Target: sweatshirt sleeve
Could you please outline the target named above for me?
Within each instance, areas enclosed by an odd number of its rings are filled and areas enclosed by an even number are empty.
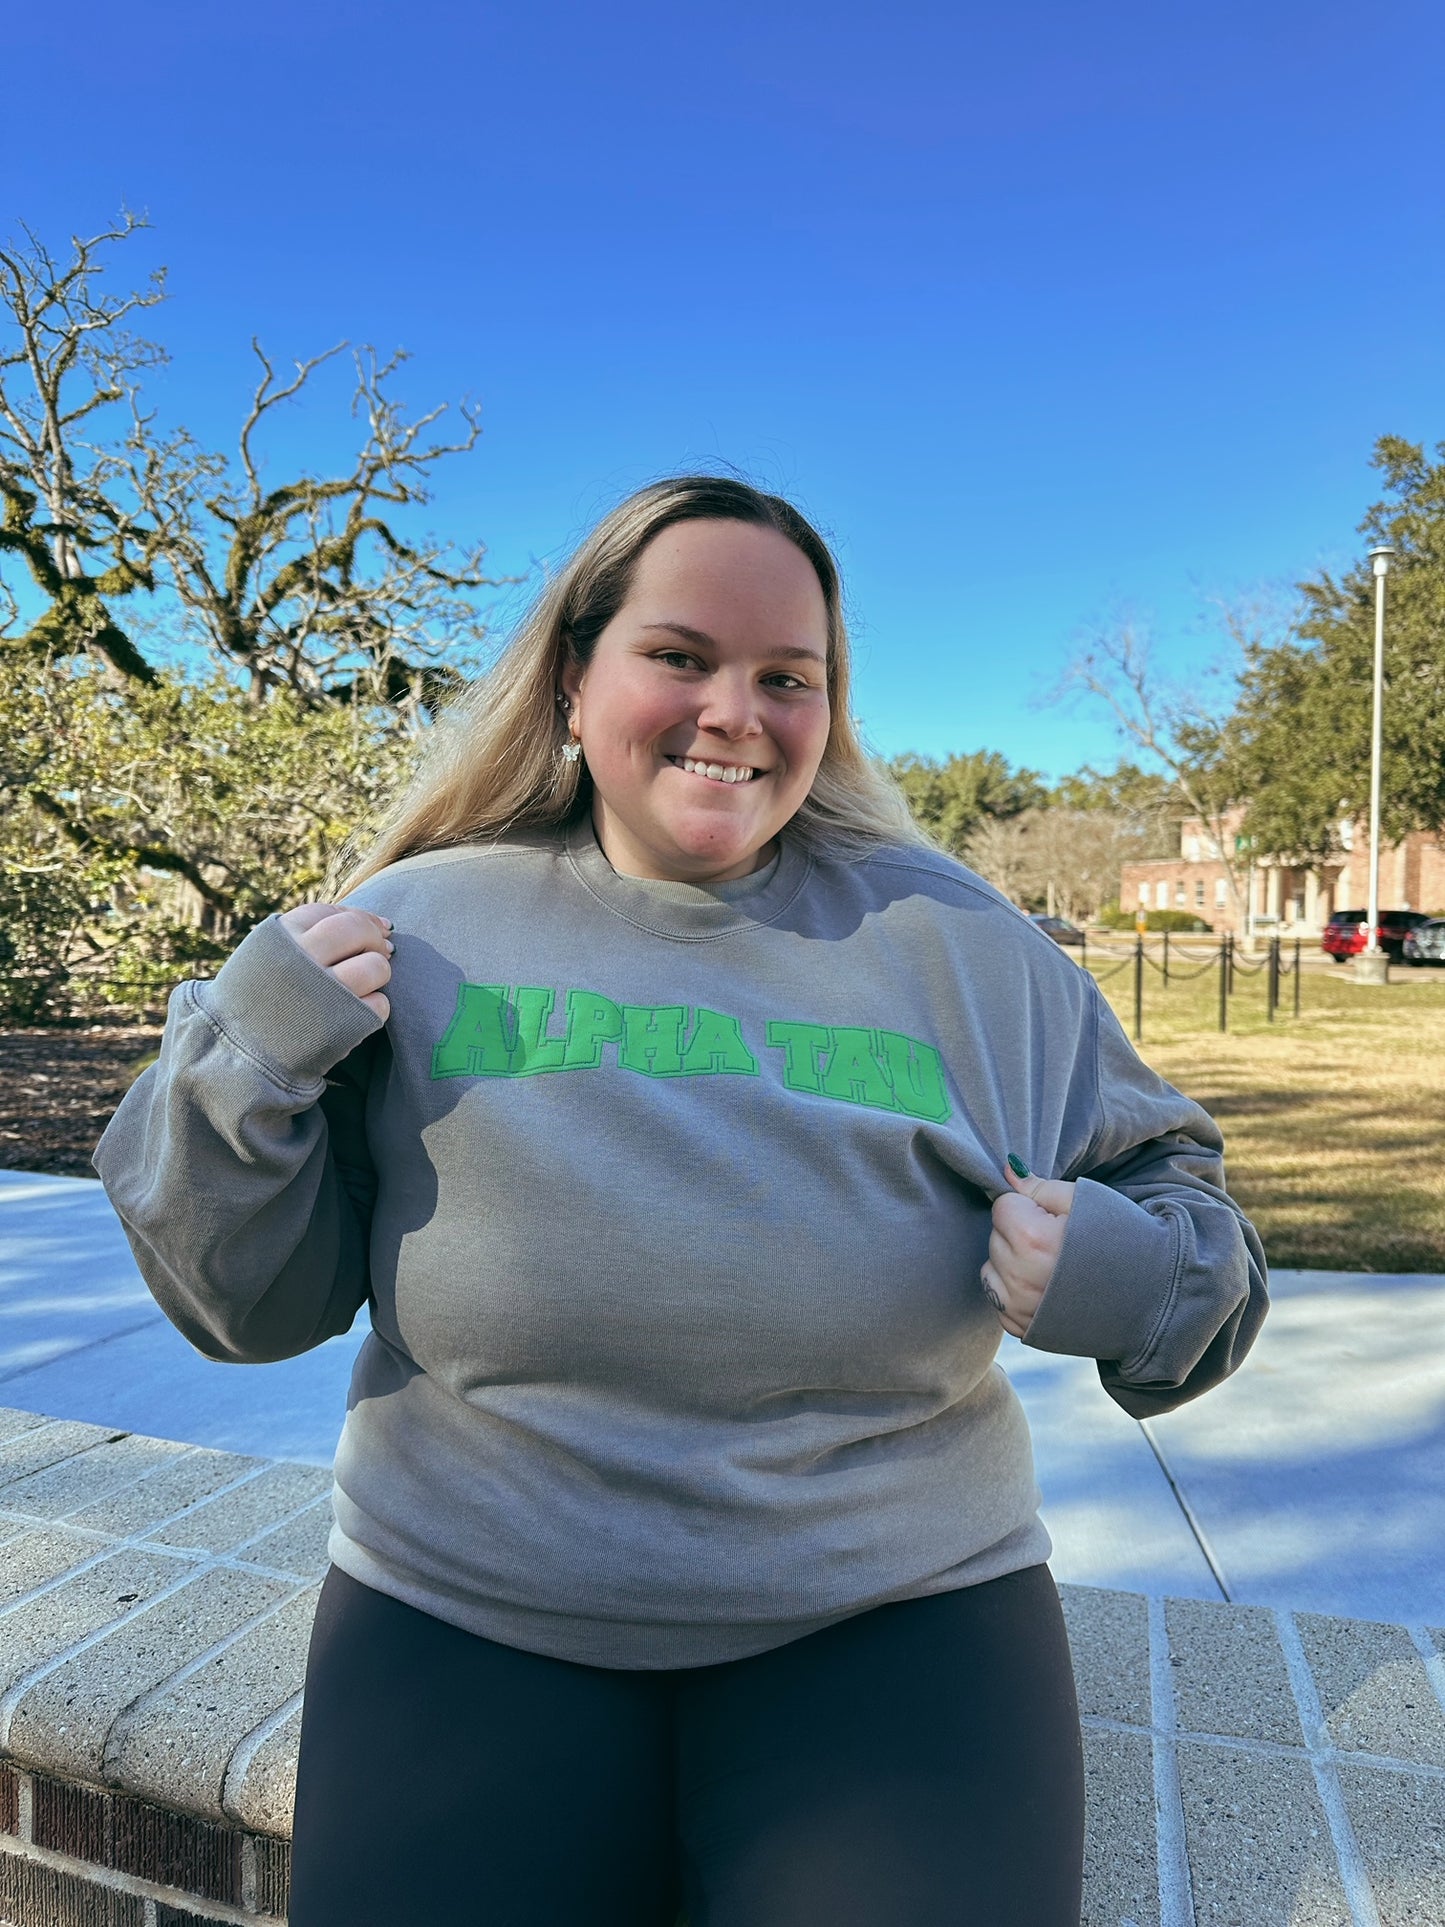
[[[215,1359],[258,1362],[294,1356],[349,1328],[369,1292],[368,1243],[375,1178],[365,1144],[364,1107],[378,1015],[305,951],[273,914],[251,930],[212,980],[186,980],[171,992],[159,1058],[136,1078],[102,1133],[92,1159],[148,1286],[168,1318],[198,1350]]]
[[[1259,1235],[1225,1190],[1222,1137],[1210,1115],[1143,1064],[1102,994],[1091,984],[1096,1040],[1095,1130],[1081,1158],[1059,1175],[1078,1181],[1059,1259],[1023,1342],[1038,1349],[1095,1358],[1104,1389],[1136,1419],[1172,1410],[1228,1377],[1248,1354],[1267,1310],[1266,1264]]]

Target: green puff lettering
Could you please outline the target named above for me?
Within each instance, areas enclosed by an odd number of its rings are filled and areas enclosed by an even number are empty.
[[[567,991],[566,1004],[567,1019],[565,1046],[562,1069],[598,1068],[602,1061],[602,1048],[605,1043],[618,1041],[622,1033],[622,1012],[618,1005],[598,993],[576,989]]]
[[[682,1072],[687,1075],[732,1073],[736,1074],[759,1075],[759,1066],[743,1039],[738,1020],[730,1015],[700,1008],[694,1012],[695,1025],[682,1060]]]
[[[547,1033],[556,994],[550,988],[519,986],[515,993],[513,1074],[521,1076],[565,1069],[565,1038]]]
[[[464,983],[458,985],[456,1008],[442,1039],[433,1047],[431,1076],[435,1079],[454,1076],[506,1076],[512,1074],[515,1036],[507,987]]]
[[[948,1096],[942,1057],[936,1049],[904,1034],[881,1030],[877,1034],[898,1107],[908,1115],[928,1121],[942,1123],[950,1117],[952,1107]]]
[[[620,1005],[599,993],[578,988],[566,991],[565,1035],[551,1031],[557,993],[548,987],[459,984],[455,1010],[430,1060],[433,1077],[515,1077],[602,1066],[604,1046],[616,1044],[618,1066],[648,1077],[760,1074],[737,1017],[701,1007]],[[952,1116],[943,1061],[936,1048],[900,1032],[769,1019],[765,1029],[766,1046],[783,1052],[783,1083],[788,1089],[940,1123]]]
[[[878,1033],[868,1029],[840,1026],[833,1028],[821,1085],[823,1094],[843,1101],[891,1111],[900,1108],[878,1060]]]
[[[665,1077],[683,1074],[683,1037],[689,1012],[685,1006],[656,1007],[625,1005],[621,1007],[622,1034],[617,1063],[622,1067],[647,1076]]]
[[[784,1084],[789,1089],[817,1094],[822,1090],[818,1064],[818,1053],[829,1049],[831,1034],[827,1027],[800,1022],[769,1020],[766,1026],[766,1046],[784,1050]]]

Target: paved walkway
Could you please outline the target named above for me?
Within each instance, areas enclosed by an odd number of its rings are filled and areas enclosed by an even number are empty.
[[[1056,1576],[1066,1583],[1388,1621],[1445,1624],[1445,1348],[1440,1340],[1445,1278],[1278,1271],[1272,1279],[1274,1307],[1251,1357],[1234,1379],[1177,1413],[1138,1425],[1103,1394],[1092,1363],[1034,1352],[1007,1339],[1000,1359],[1028,1409]],[[151,1300],[99,1182],[0,1171],[0,1405],[240,1453],[325,1465],[331,1460],[363,1326],[303,1357],[258,1369],[217,1364],[192,1351]]]

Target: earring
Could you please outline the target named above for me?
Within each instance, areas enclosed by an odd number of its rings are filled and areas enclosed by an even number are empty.
[[[561,753],[562,759],[569,764],[574,764],[578,762],[582,753],[582,745],[574,739],[568,741],[563,747]]]

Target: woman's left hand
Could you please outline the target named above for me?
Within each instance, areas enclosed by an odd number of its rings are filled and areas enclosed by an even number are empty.
[[[982,1287],[1006,1330],[1022,1340],[1051,1278],[1062,1246],[1075,1188],[1075,1182],[1040,1178],[1026,1172],[1021,1176],[1009,1165],[1004,1166],[1010,1189],[1000,1194],[993,1203],[989,1256],[981,1270]]]

